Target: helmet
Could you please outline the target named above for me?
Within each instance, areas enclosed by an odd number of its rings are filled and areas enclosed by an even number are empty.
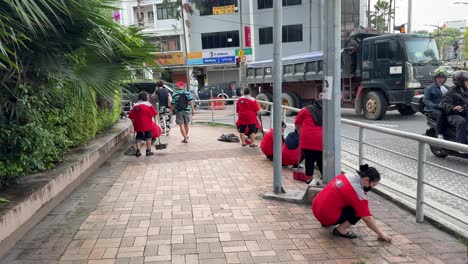
[[[446,80],[448,77],[448,73],[446,69],[442,67],[440,67],[435,70],[434,70],[433,74],[434,78],[434,81],[436,77],[444,77]]]
[[[462,71],[456,71],[453,75],[453,83],[457,86],[465,87],[464,81],[468,80],[468,71],[460,70]]]

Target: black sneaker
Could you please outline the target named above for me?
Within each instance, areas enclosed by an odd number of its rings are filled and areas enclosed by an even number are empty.
[[[140,157],[142,155],[139,149],[137,149],[135,156],[138,157]]]
[[[146,156],[150,156],[155,154],[152,152],[150,151],[152,150],[147,149],[146,152]]]

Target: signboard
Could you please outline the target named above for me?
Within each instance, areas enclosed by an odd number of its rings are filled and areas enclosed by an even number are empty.
[[[187,55],[187,65],[195,65],[216,64],[220,64],[235,63],[236,55],[237,50],[231,49],[225,50],[217,50],[198,52],[189,52]]]
[[[159,53],[155,54],[155,62],[156,62],[161,65],[165,66],[176,65],[184,65],[185,63],[184,57],[182,52],[175,52],[171,53]]]
[[[253,61],[253,57],[252,56],[253,52],[252,48],[244,48],[243,50],[242,48],[243,54],[239,54],[239,50],[241,49],[236,49],[235,56],[238,57],[240,56],[244,62],[248,62]]]
[[[235,5],[229,5],[225,6],[214,6],[212,12],[213,10],[213,15],[215,15],[230,14],[235,13],[236,10]]]
[[[250,26],[245,26],[244,29],[245,43],[245,47],[251,47],[251,31]]]

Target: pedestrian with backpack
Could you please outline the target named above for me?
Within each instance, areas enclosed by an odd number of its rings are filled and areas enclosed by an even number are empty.
[[[181,133],[183,137],[182,143],[188,143],[189,125],[191,121],[191,118],[194,114],[194,106],[192,94],[185,90],[185,84],[182,82],[177,82],[177,90],[173,94],[170,109],[171,107],[171,116],[175,110],[176,118],[176,124],[179,125]]]

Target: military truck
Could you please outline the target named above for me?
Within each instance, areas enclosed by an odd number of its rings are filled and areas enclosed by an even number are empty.
[[[382,34],[360,30],[348,34],[342,53],[341,103],[343,108],[354,108],[357,114],[364,113],[365,118],[371,120],[378,120],[383,119],[388,111],[397,110],[403,115],[411,115],[415,113],[411,107],[411,100],[414,95],[423,93],[423,89],[432,82],[431,72],[441,65],[435,40],[426,35],[406,34]],[[322,95],[323,67],[323,52],[319,51],[282,58],[283,70],[282,97],[282,104],[299,108],[309,104]],[[251,62],[247,66],[247,82],[257,100],[272,101],[273,84],[272,67],[272,60]],[[261,104],[261,108],[265,111],[269,111],[269,106]]]

